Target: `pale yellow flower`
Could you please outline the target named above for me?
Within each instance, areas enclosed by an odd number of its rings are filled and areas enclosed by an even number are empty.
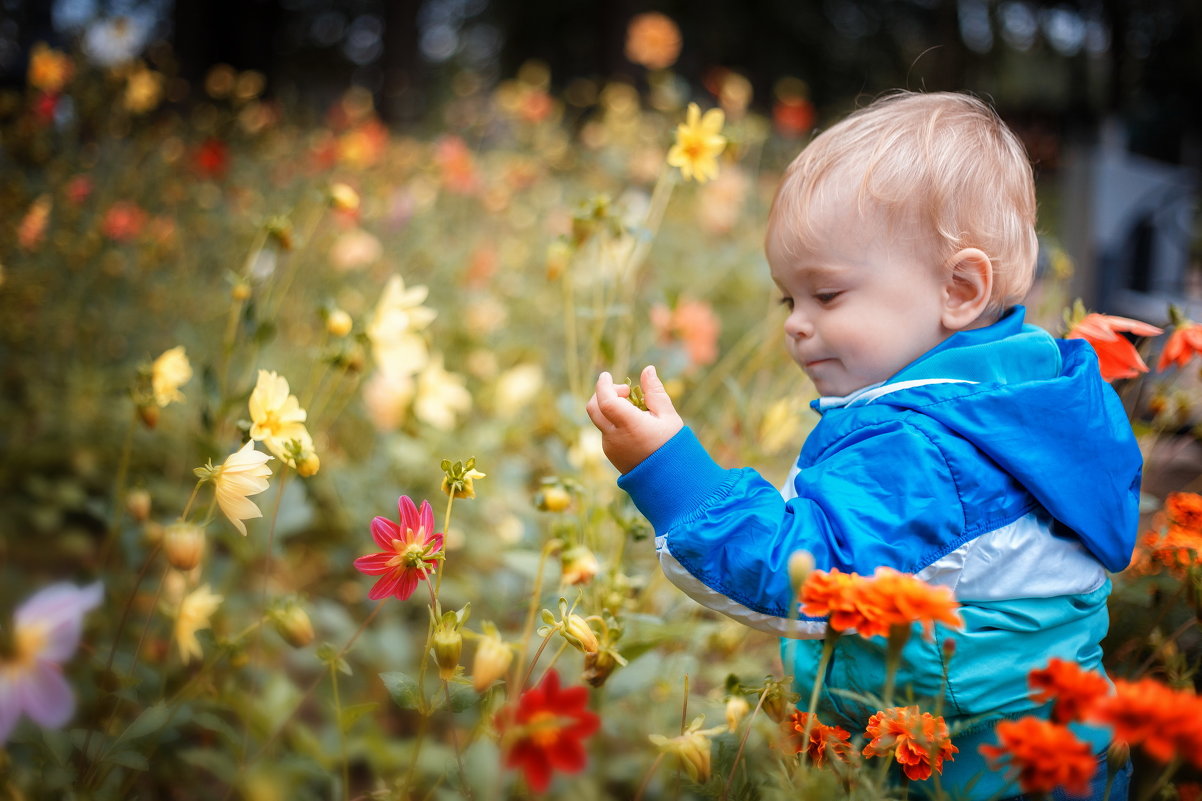
[[[264,492],[269,486],[267,478],[272,473],[265,463],[273,457],[254,449],[254,440],[244,443],[242,448],[228,457],[221,467],[212,472],[217,502],[222,512],[244,537],[248,534],[243,520],[262,517],[262,512],[248,496]]]
[[[464,380],[461,376],[444,370],[441,358],[429,363],[417,378],[417,391],[414,406],[414,415],[421,421],[437,429],[446,431],[454,428],[458,415],[466,413],[472,407],[472,397],[464,386]]]
[[[192,657],[203,658],[203,651],[196,636],[198,630],[211,627],[211,618],[223,599],[223,596],[212,594],[209,584],[205,584],[185,596],[180,605],[176,616],[174,635],[178,645],[182,662],[187,664]]]
[[[429,354],[424,338],[418,333],[427,327],[436,316],[436,312],[422,305],[429,293],[426,286],[417,286],[407,289],[401,277],[394,274],[386,285],[366,331],[373,348],[373,355],[380,369],[391,376],[406,375],[412,376],[422,371],[427,365]]]
[[[248,405],[252,423],[250,434],[252,440],[263,441],[273,454],[295,467],[287,455],[288,444],[295,439],[304,449],[312,450],[312,440],[304,424],[307,414],[299,405],[297,398],[291,394],[287,379],[271,371],[259,370],[257,384],[251,394]]]
[[[141,66],[131,72],[127,79],[123,99],[123,103],[126,109],[135,114],[141,114],[152,110],[158,106],[162,96],[164,79],[162,74]]]
[[[152,390],[155,402],[159,407],[164,407],[173,402],[181,402],[186,400],[178,388],[191,379],[193,372],[183,346],[177,346],[164,352],[152,363],[151,374]]]
[[[512,418],[525,408],[544,390],[544,376],[542,368],[538,364],[526,363],[511,368],[500,375],[496,380],[495,399],[496,411],[501,417]]]
[[[686,121],[678,126],[675,143],[668,153],[667,160],[668,165],[679,167],[684,179],[694,179],[701,183],[716,177],[718,173],[717,157],[725,147],[728,141],[720,134],[725,121],[724,112],[720,109],[710,109],[703,116],[697,104],[691,102],[688,107]]]
[[[338,270],[344,272],[368,266],[379,260],[383,253],[383,248],[379,239],[370,233],[360,228],[354,228],[341,234],[335,239],[329,254],[332,265]]]

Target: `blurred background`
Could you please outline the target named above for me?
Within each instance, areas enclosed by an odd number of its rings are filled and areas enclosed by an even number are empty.
[[[0,3],[0,79],[8,88],[22,86],[34,42],[68,49],[76,45],[101,65],[140,56],[169,77],[165,101],[182,106],[201,98],[204,77],[215,63],[264,75],[266,97],[321,113],[352,85],[370,91],[381,119],[396,131],[441,131],[456,108],[444,100],[487,90],[533,62],[549,73],[550,90],[568,102],[568,124],[582,126],[594,110],[599,87],[610,80],[626,80],[645,93],[656,80],[667,105],[686,95],[716,94],[731,71],[745,80],[751,108],[773,117],[779,132],[798,137],[888,89],[967,90],[989,98],[1024,139],[1040,176],[1045,226],[1058,232],[1078,268],[1075,290],[1092,306],[1125,315],[1162,316],[1166,296],[1198,304],[1196,187],[1202,155],[1202,4],[1188,0],[774,0],[674,2],[515,0],[7,0]],[[648,30],[643,56],[631,53],[627,33],[632,18],[657,11],[674,21],[675,31]]]

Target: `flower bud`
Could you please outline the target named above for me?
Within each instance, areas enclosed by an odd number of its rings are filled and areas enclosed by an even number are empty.
[[[570,493],[562,485],[549,485],[540,490],[535,497],[535,506],[542,511],[559,512],[568,509],[572,501]]]
[[[548,246],[546,257],[546,277],[550,282],[559,278],[567,268],[572,256],[573,250],[570,244],[562,240],[558,240]]]
[[[583,678],[590,686],[601,687],[617,667],[624,662],[617,653],[610,648],[602,648],[595,652],[585,653]]]
[[[790,708],[797,696],[788,690],[783,681],[769,680],[766,694],[761,706],[766,715],[776,723],[781,723],[790,713]]]
[[[289,602],[281,609],[274,611],[272,615],[272,621],[277,632],[288,644],[295,648],[302,648],[310,644],[315,639],[315,634],[311,620],[305,610],[298,604],[294,602]]]
[[[490,624],[485,624],[486,633],[482,636],[476,649],[472,667],[473,687],[478,694],[485,691],[494,681],[502,677],[508,669],[513,659],[513,650],[505,644]]]
[[[812,553],[802,550],[797,550],[790,555],[788,563],[788,571],[790,582],[795,594],[799,594],[809,576],[814,571],[815,563]]]
[[[725,708],[725,717],[728,729],[732,732],[736,731],[740,722],[750,712],[750,705],[746,698],[742,695],[732,695],[727,700]]]
[[[140,403],[137,407],[137,413],[142,422],[147,428],[154,429],[159,419],[160,413],[159,407],[152,402],[147,403]]]
[[[163,534],[162,543],[163,552],[171,566],[181,571],[191,570],[199,564],[204,554],[206,543],[206,536],[204,528],[197,524],[181,521],[168,526]]]
[[[353,321],[350,315],[345,311],[337,307],[328,313],[326,320],[326,329],[329,334],[336,337],[344,337],[353,329]]]
[[[595,576],[599,568],[598,560],[593,552],[585,546],[578,545],[564,550],[561,555],[562,576],[561,580],[564,585],[575,585],[587,583]]]
[[[296,466],[297,474],[302,477],[310,477],[316,474],[320,468],[320,460],[316,453],[311,450],[304,450],[300,456],[296,458]]]
[[[156,521],[147,521],[143,527],[143,539],[147,544],[154,545],[161,543],[164,535],[165,529],[163,525]]]
[[[126,500],[126,507],[131,517],[137,522],[146,522],[149,518],[151,507],[151,498],[149,492],[142,488],[134,488],[128,494]]]
[[[703,733],[696,731],[688,731],[684,734],[673,738],[667,738],[660,735],[650,735],[650,739],[663,753],[676,755],[692,782],[703,783],[709,780],[711,772],[711,740]]]
[[[357,192],[347,184],[339,182],[330,185],[328,195],[331,206],[337,211],[346,212],[353,212],[359,209],[360,203],[360,198]]]
[[[578,614],[570,613],[564,619],[563,636],[575,647],[585,653],[596,652],[599,647],[599,641],[594,631],[585,619]]]
[[[457,625],[447,625],[443,623],[439,623],[432,635],[432,645],[436,662],[438,666],[440,679],[447,681],[453,677],[458,666],[462,648],[462,635],[458,629]]]
[[[1108,765],[1111,771],[1119,771],[1125,769],[1130,759],[1130,746],[1126,741],[1118,739],[1113,739],[1108,749],[1107,754]]]
[[[231,288],[231,296],[234,301],[243,301],[247,300],[251,297],[252,291],[250,284],[245,281],[240,280]]]

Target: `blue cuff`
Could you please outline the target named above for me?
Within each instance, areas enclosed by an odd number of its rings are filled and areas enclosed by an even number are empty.
[[[637,508],[651,523],[657,534],[664,534],[680,520],[698,509],[714,493],[733,479],[729,472],[712,459],[690,428],[686,426],[638,465],[618,479],[618,486],[629,494]]]

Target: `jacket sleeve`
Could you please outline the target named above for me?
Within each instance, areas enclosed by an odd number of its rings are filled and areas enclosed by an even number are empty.
[[[862,426],[829,449],[794,479],[798,497],[786,502],[777,489],[752,469],[725,469],[714,462],[691,430],[686,428],[618,481],[655,528],[657,553],[666,576],[695,600],[755,628],[790,637],[820,637],[825,623],[801,615],[790,586],[787,564],[795,550],[809,551],[817,569],[871,574],[882,565],[913,574],[964,542],[965,518],[953,474],[940,449],[926,432],[898,419]]]

